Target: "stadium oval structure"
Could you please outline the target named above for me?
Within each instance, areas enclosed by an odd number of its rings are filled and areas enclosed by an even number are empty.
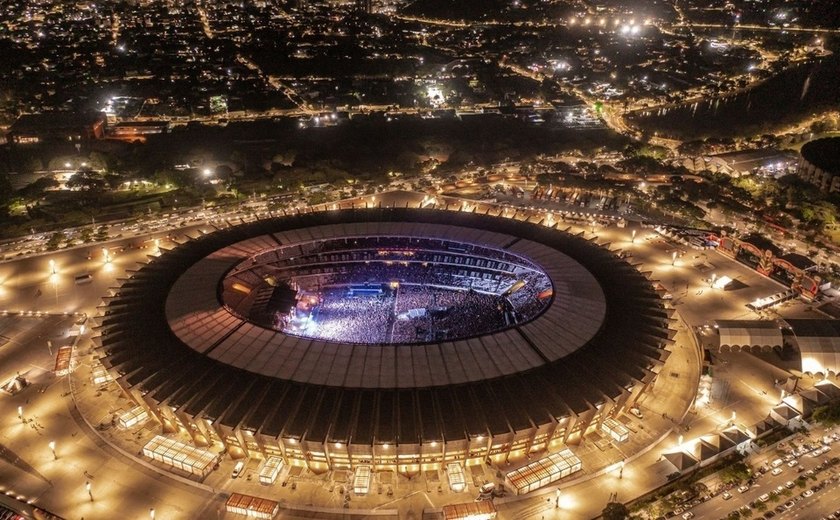
[[[154,258],[126,279],[102,307],[98,343],[103,363],[128,396],[147,408],[167,431],[186,431],[199,446],[222,445],[234,456],[283,457],[288,463],[320,470],[370,464],[411,474],[456,460],[502,463],[572,443],[633,404],[652,385],[667,357],[674,333],[669,327],[670,314],[650,281],[624,258],[591,241],[545,225],[498,216],[434,209],[374,208],[301,213],[238,225],[202,235]],[[495,294],[495,301],[525,299],[530,314],[512,307],[500,310],[498,326],[449,337],[426,334],[416,341],[367,343],[289,333],[259,320],[284,278],[314,276],[335,281],[377,261],[394,266],[394,253],[404,255],[382,284],[413,283],[412,261],[434,274],[434,284],[459,292]],[[538,292],[522,290],[524,276],[548,285]]]

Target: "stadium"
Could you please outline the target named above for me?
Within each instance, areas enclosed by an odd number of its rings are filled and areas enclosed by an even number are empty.
[[[96,342],[103,363],[128,397],[148,410],[167,432],[187,434],[196,446],[220,448],[235,458],[280,456],[286,463],[319,471],[369,465],[411,474],[455,461],[506,463],[576,445],[581,437],[632,406],[652,385],[668,355],[674,333],[669,327],[671,314],[645,275],[608,248],[548,225],[487,214],[416,208],[373,208],[308,212],[236,225],[197,237],[154,258],[129,276],[103,304]]]

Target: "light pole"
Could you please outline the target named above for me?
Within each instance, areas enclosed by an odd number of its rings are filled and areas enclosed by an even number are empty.
[[[631,233],[631,243],[635,243],[636,235],[637,232],[634,228]]]
[[[22,406],[18,406],[18,416],[21,421],[21,422],[25,424],[25,421],[23,417],[23,408]]]
[[[89,494],[90,500],[92,503],[94,500],[92,495],[91,484],[88,480],[85,485],[87,493]]]
[[[54,259],[50,259],[49,262],[51,274],[53,275],[57,274],[56,267],[56,263]]]
[[[49,447],[53,454],[54,458],[54,460],[57,460],[56,448],[56,444],[55,441],[50,441],[48,444]]]
[[[560,502],[561,494],[561,490],[558,488],[555,493],[555,508],[560,508]]]
[[[623,478],[623,472],[625,465],[625,460],[622,460],[620,464],[619,480]]]
[[[155,510],[154,508],[150,508],[149,512],[149,516],[151,520],[155,520]]]

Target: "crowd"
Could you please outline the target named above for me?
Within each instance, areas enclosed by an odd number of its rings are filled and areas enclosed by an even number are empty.
[[[436,341],[474,336],[503,328],[507,322],[500,297],[468,290],[456,291],[427,286],[404,286],[399,287],[395,309],[398,319],[393,324],[392,343],[403,343]],[[411,316],[408,311],[422,308],[425,312]]]
[[[528,320],[537,315],[548,302],[546,294],[551,288],[550,281],[543,274],[523,269],[502,280],[472,276],[470,272],[451,266],[410,262],[370,262],[335,266],[333,272],[294,280],[301,288],[318,294],[320,301],[312,310],[311,320],[304,326],[294,320],[278,322],[278,328],[284,332],[333,341],[371,344],[432,342],[475,336]],[[348,287],[362,285],[383,288],[380,294],[355,295]]]
[[[307,336],[331,341],[342,342],[372,344],[387,343],[393,317],[394,297],[392,291],[385,291],[379,295],[349,296],[346,289],[337,288],[324,290],[321,295],[321,301],[312,311],[312,326],[305,331]]]

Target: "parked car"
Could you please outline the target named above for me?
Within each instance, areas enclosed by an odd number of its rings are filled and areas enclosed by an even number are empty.
[[[231,475],[231,479],[232,477],[234,479],[239,477],[244,469],[245,465],[244,461],[240,461],[235,464],[235,465]]]

